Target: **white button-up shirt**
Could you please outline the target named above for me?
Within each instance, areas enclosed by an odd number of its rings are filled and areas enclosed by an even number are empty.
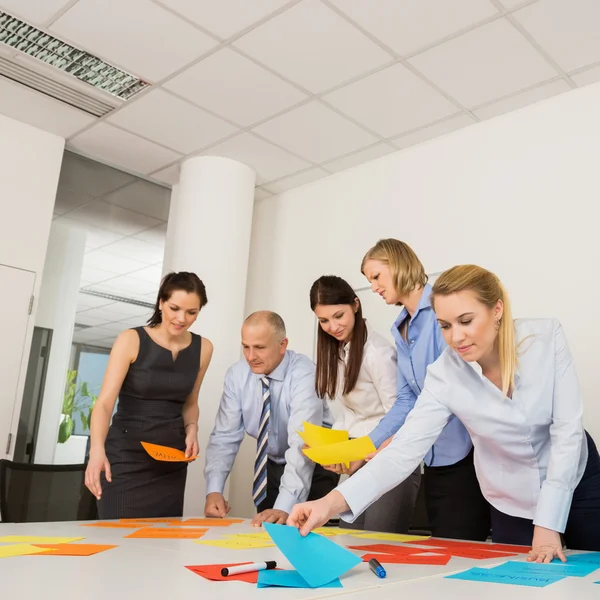
[[[363,358],[355,388],[348,394],[342,395],[346,365],[348,361],[351,342],[344,347],[343,356],[338,374],[338,392],[335,399],[330,404],[335,419],[332,429],[347,430],[352,438],[366,436],[376,427],[380,420],[393,405],[396,400],[397,386],[397,374],[396,351],[393,345],[382,335],[367,325],[367,339],[364,346]]]
[[[484,497],[502,513],[533,520],[536,525],[560,532],[565,530],[574,490],[581,479],[587,462],[588,451],[582,420],[582,398],[570,351],[560,323],[550,319],[521,319],[515,321],[515,337],[518,348],[518,362],[512,399],[508,398],[483,375],[478,364],[465,361],[450,347],[429,367],[423,390],[405,423],[387,448],[338,488],[350,507],[350,512],[341,516],[352,521],[380,496],[400,483],[414,470],[453,414],[465,425],[473,441],[476,472]]]

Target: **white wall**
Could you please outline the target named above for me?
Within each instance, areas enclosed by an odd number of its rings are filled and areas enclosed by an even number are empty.
[[[397,237],[411,244],[430,273],[464,262],[477,263],[499,274],[513,299],[515,316],[555,316],[562,321],[570,341],[585,396],[585,425],[600,442],[600,384],[595,327],[600,291],[597,268],[600,263],[599,224],[600,84],[595,84],[408,149],[257,203],[255,207],[246,310],[269,309],[279,311],[286,321],[291,349],[311,354],[314,323],[308,300],[309,287],[318,276],[328,272],[347,278],[354,287],[366,284],[359,267],[364,252],[381,237]],[[247,488],[252,469],[249,456],[245,465],[239,460],[231,484],[237,489]]]
[[[64,147],[64,139],[0,115],[0,263],[35,273],[34,296],[38,298],[41,282],[41,277]],[[21,366],[11,427],[13,441],[16,434],[21,400],[37,302],[34,302],[33,313],[28,323],[24,346],[21,338],[17,341],[3,338],[2,343],[11,346],[22,355]],[[5,440],[0,440],[1,451],[4,452]],[[4,384],[0,370],[0,385]],[[13,444],[8,456],[12,456]],[[2,293],[11,293],[7,289]]]
[[[43,397],[43,400],[35,451],[35,464],[52,464],[54,460],[67,372],[71,353],[73,333],[85,246],[86,235],[83,230],[63,225],[56,221],[52,223],[44,267],[35,325],[53,330]]]

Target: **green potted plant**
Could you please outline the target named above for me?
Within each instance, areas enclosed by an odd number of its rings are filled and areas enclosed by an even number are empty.
[[[62,416],[58,436],[58,443],[65,443],[72,435],[75,423],[74,419],[78,412],[84,432],[88,430],[90,426],[92,410],[97,400],[97,396],[89,392],[88,382],[82,382],[77,386],[77,372],[74,370],[68,370],[62,409]]]

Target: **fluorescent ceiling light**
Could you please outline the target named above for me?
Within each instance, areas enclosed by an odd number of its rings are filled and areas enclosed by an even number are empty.
[[[56,38],[51,35],[0,10],[0,42],[6,45],[55,67],[98,89],[124,100],[128,100],[150,84],[86,52]]]

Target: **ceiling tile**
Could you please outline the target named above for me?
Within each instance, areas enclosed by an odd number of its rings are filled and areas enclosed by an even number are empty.
[[[104,323],[102,327],[106,329],[110,330],[118,334],[119,333],[129,328],[127,324],[123,323],[123,321],[116,321],[112,322]]]
[[[199,105],[243,126],[248,126],[275,114],[305,99],[307,96],[280,78],[229,48],[224,48],[198,63],[166,83],[165,87]]]
[[[132,328],[146,325],[147,320],[148,319],[141,315],[139,316],[121,320],[120,322],[127,326]]]
[[[109,306],[97,308],[86,311],[79,314],[107,320],[110,321],[119,321],[130,318],[129,314],[122,310],[125,307],[130,305],[119,302]],[[110,335],[111,332],[106,335]]]
[[[520,93],[516,95],[473,110],[474,114],[482,120],[494,117],[526,106],[564,92],[570,91],[572,88],[565,80],[560,79]]]
[[[88,250],[94,249],[114,242],[122,238],[123,234],[118,233],[97,227],[83,221],[72,219],[67,216],[60,217],[60,222],[68,226],[83,230],[86,234],[85,248]]]
[[[184,154],[188,154],[205,147],[235,132],[237,128],[197,107],[160,89],[156,89],[133,101],[106,120],[126,129]]]
[[[77,312],[79,312],[90,309],[95,308],[102,306],[107,307],[115,302],[110,300],[96,296],[91,295],[80,292],[78,295]]]
[[[97,327],[92,327],[82,330],[78,331],[73,335],[77,337],[77,340],[81,342],[92,341],[96,339],[113,336],[114,332],[109,329],[105,329],[99,326]]]
[[[522,5],[527,4],[538,1],[539,0],[499,0],[500,4],[507,10],[513,10],[518,7]]]
[[[435,42],[458,32],[499,13],[491,2],[478,0],[402,0],[332,0],[330,1],[366,30],[402,56],[408,55]]]
[[[594,67],[578,73],[569,75],[578,86],[583,86],[594,83],[600,81],[600,64]]]
[[[85,254],[84,261],[84,267],[88,267],[110,271],[116,274],[124,274],[144,268],[148,265],[142,262],[121,256],[117,256],[101,250],[94,250]]]
[[[116,272],[104,269],[87,266],[84,259],[84,263],[82,267],[81,278],[84,281],[89,284],[94,284],[109,280],[115,277],[117,274]]]
[[[132,235],[159,224],[159,220],[98,200],[95,202],[74,210],[69,213],[69,217],[75,220],[94,225],[121,235]]]
[[[257,127],[255,131],[259,134],[309,160],[319,163],[353,151],[374,143],[378,139],[322,104],[314,101],[275,118]]]
[[[103,201],[164,221],[168,220],[171,190],[159,185],[143,180],[139,180],[131,185],[116,191],[104,197]]]
[[[384,143],[378,143],[372,146],[346,156],[341,157],[328,162],[323,165],[329,172],[339,172],[359,165],[381,157],[397,150],[388,144]]]
[[[153,311],[147,307],[131,304],[121,302],[117,302],[117,307],[120,312],[126,316],[126,318],[133,317],[139,318],[140,316],[144,317],[148,316]],[[151,302],[153,305],[156,298],[156,293],[154,293]],[[145,300],[148,301],[148,298]]]
[[[72,0],[0,0],[0,9],[4,10],[12,15],[17,16],[31,23],[38,25],[44,24],[60,10]]]
[[[286,77],[315,93],[326,90],[390,61],[391,56],[336,13],[317,0],[304,0],[238,39],[234,45]]]
[[[151,265],[155,264],[163,259],[163,251],[158,247],[152,244],[130,237],[128,237],[116,242],[103,247],[101,251],[105,252]]]
[[[179,182],[180,170],[179,164],[175,164],[170,166],[166,168],[155,172],[150,175],[151,178],[158,181],[172,186]]]
[[[473,119],[467,115],[460,115],[426,127],[414,132],[404,135],[398,137],[393,140],[393,145],[399,149],[409,147],[449,133],[475,123]]]
[[[330,174],[322,168],[315,167],[282,179],[264,186],[264,188],[275,194],[313,182]]]
[[[136,180],[133,176],[122,171],[68,151],[64,152],[59,181],[59,188],[67,188],[76,192],[96,197],[100,197]]]
[[[267,190],[263,188],[256,188],[255,191],[254,197],[255,201],[259,201],[272,196],[273,194]]]
[[[517,11],[513,15],[558,64],[562,68],[566,71],[574,70],[600,61],[600,3],[596,0],[541,0]]]
[[[117,128],[106,123],[99,123],[83,133],[71,139],[68,145],[72,148],[98,159],[121,166],[136,173],[147,174],[179,159],[181,155],[130,133]]]
[[[269,143],[248,133],[244,133],[211,148],[203,154],[213,156],[222,156],[236,160],[246,164],[256,171],[258,184],[276,179],[308,167],[308,163]]]
[[[137,296],[154,292],[157,293],[158,289],[158,285],[141,279],[138,279],[131,275],[123,275],[104,283],[101,287],[109,287],[113,289],[119,290],[120,294],[126,297]],[[143,307],[138,307],[141,309],[139,313],[144,312],[145,308]]]
[[[403,132],[412,130],[458,112],[458,108],[441,94],[401,64],[394,65],[324,96],[326,101],[383,137],[388,138]]]
[[[225,39],[253,24],[279,9],[290,1],[288,0],[220,0],[216,2],[212,0],[159,0],[159,3],[169,7],[189,19],[220,37]]]
[[[143,78],[152,81],[160,80],[197,58],[216,45],[217,42],[177,16],[148,0],[129,0],[123,2],[100,0],[80,0],[49,28],[54,33]]]
[[[162,256],[161,261],[158,263],[140,270],[132,273],[132,275],[139,279],[155,284],[157,288],[161,281],[162,277]]]
[[[515,28],[504,19],[499,19],[446,42],[409,59],[410,63],[420,71],[430,80],[467,107],[476,106],[552,78],[556,77],[557,73]]]
[[[92,196],[66,188],[59,186],[57,192],[54,208],[54,214],[63,214],[80,206],[94,200]]]
[[[111,348],[112,346],[116,340],[116,336],[114,337],[105,338],[94,340],[92,345],[105,348]],[[107,329],[105,326],[103,329]]]
[[[107,322],[106,319],[90,316],[84,313],[78,313],[75,318],[75,322],[82,325],[87,325],[92,327],[96,326],[103,325]]]
[[[68,137],[96,121],[95,117],[18,83],[0,76],[0,113],[9,117],[62,137]]]
[[[136,234],[133,237],[147,242],[158,246],[164,249],[166,236],[167,224],[163,222],[163,224],[147,229]]]

